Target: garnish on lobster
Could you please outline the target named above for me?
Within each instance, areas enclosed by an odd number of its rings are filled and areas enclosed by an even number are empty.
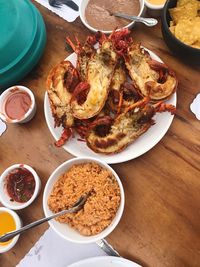
[[[73,66],[70,61],[63,61],[54,67],[50,72],[47,78],[47,82],[46,83],[47,87],[47,91],[50,103],[52,114],[54,118],[55,124],[55,128],[61,125],[64,127],[70,127],[73,125],[74,119],[71,109],[70,104],[72,93],[79,82],[79,78],[77,70]]]
[[[88,132],[86,136],[87,145],[94,151],[98,153],[108,154],[112,154],[120,152],[136,139],[144,133],[155,123],[153,117],[157,112],[161,112],[168,111],[174,114],[176,108],[172,105],[168,105],[160,102],[154,106],[149,103],[149,99],[150,98],[146,97],[127,108],[125,112],[120,114],[113,122],[108,120],[101,120],[91,128]],[[104,129],[103,135],[101,129]]]
[[[128,48],[126,53],[124,57],[126,66],[129,72],[130,76],[143,96],[149,96],[152,101],[164,100],[170,97],[174,93],[177,88],[178,82],[174,72],[167,67],[166,65],[155,60],[152,60],[148,52],[141,47],[140,44],[136,44],[132,43]]]

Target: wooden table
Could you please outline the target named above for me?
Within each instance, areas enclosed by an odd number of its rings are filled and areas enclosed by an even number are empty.
[[[112,166],[120,176],[125,190],[126,202],[124,214],[118,226],[107,239],[119,252],[123,256],[139,263],[144,266],[159,267],[200,267],[200,261],[200,128],[200,123],[190,111],[189,106],[195,96],[200,90],[200,78],[199,74],[200,68],[184,63],[171,54],[163,40],[159,25],[151,29],[138,24],[133,30],[133,37],[138,41],[142,41],[143,45],[156,53],[170,66],[176,71],[179,80],[177,113],[169,130],[163,139],[151,150],[138,158],[128,162]],[[36,169],[42,180],[42,190],[39,196],[30,207],[18,212],[25,225],[43,216],[42,201],[43,189],[50,174],[57,166],[73,156],[65,152],[62,148],[58,149],[53,145],[54,140],[47,127],[44,116],[43,104],[45,89],[45,80],[50,69],[57,63],[65,58],[69,54],[65,49],[65,35],[73,36],[74,32],[82,42],[90,32],[82,25],[79,18],[73,23],[68,23],[38,4],[34,3],[43,15],[47,30],[47,43],[44,55],[33,71],[20,83],[30,88],[34,91],[38,108],[35,118],[30,122],[24,125],[8,125],[8,129],[0,138],[0,171],[17,162],[29,164]],[[16,246],[10,252],[0,255],[0,267],[14,267],[25,255],[48,227],[48,223],[21,236]]]

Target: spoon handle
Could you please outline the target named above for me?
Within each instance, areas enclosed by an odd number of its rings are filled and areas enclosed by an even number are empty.
[[[102,239],[96,242],[96,244],[105,252],[106,252],[107,255],[111,256],[120,257],[119,253],[109,244],[107,242],[105,239]]]
[[[158,22],[158,20],[153,18],[146,18],[134,16],[121,13],[114,13],[111,15],[115,15],[114,16],[123,18],[136,21],[137,22],[141,22],[148,26],[155,26]]]
[[[77,206],[70,209],[61,211],[52,215],[48,217],[45,217],[29,224],[19,229],[8,233],[0,237],[0,242],[4,242],[8,241],[17,235],[23,233],[29,229],[33,228],[37,226],[54,218],[68,213],[72,213],[77,211],[79,207]]]
[[[48,217],[45,217],[41,219],[31,223],[19,229],[8,233],[0,237],[0,242],[4,242],[8,241],[17,235],[26,231],[27,230],[35,227],[56,217],[69,213],[74,213],[78,211],[82,208],[85,203],[87,199],[90,194],[90,192],[80,197],[74,204],[70,209],[60,211]]]

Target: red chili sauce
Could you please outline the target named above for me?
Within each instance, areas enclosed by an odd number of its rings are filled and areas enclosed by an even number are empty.
[[[13,119],[22,119],[29,109],[31,105],[31,99],[29,95],[29,94],[24,91],[22,91],[16,87],[16,89],[10,94],[6,100],[5,105],[5,112],[8,118]]]
[[[6,188],[11,201],[14,201],[22,203],[27,202],[32,196],[34,192],[35,188],[35,180],[33,174],[28,170],[24,168],[16,168],[16,169],[10,172],[6,178]]]

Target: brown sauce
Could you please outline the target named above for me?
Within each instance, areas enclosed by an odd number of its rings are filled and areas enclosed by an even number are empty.
[[[22,119],[29,109],[31,105],[31,99],[29,95],[24,91],[22,91],[16,87],[7,98],[5,104],[5,112],[8,118],[13,119]]]
[[[131,21],[113,16],[108,12],[110,12],[115,13],[113,12],[124,13],[130,15],[138,15],[140,11],[140,4],[139,0],[114,0],[116,1],[110,0],[90,0],[86,8],[85,13],[85,17],[88,24],[94,28],[98,29],[99,30],[113,30],[117,28],[121,28],[131,23]]]

